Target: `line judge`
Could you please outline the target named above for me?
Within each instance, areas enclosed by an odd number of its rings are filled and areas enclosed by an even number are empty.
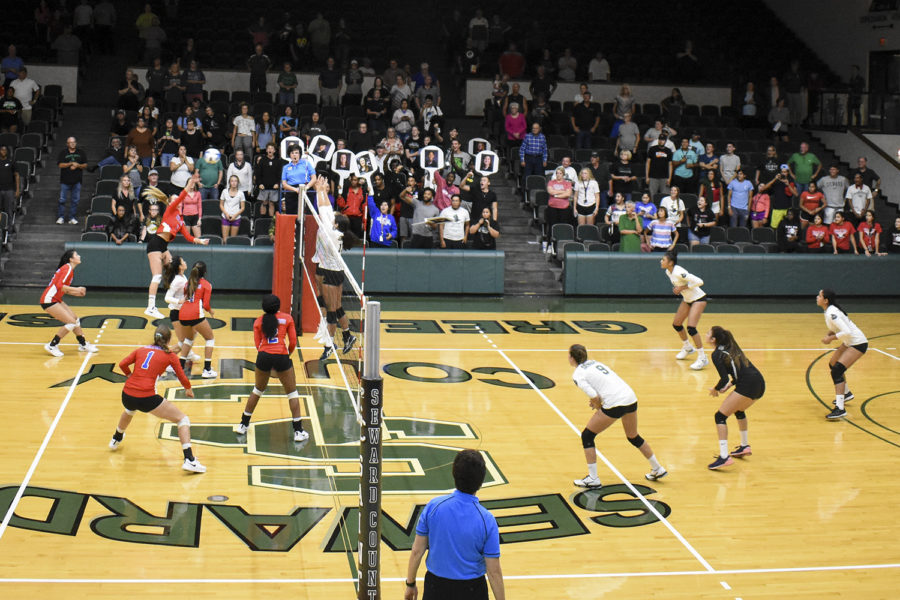
[[[452,494],[436,497],[427,504],[420,517],[416,529],[416,536],[410,556],[406,581],[405,600],[416,600],[418,596],[416,576],[421,561],[427,550],[423,600],[489,600],[485,572],[496,600],[505,600],[505,591],[499,557],[499,534],[496,518],[479,503],[475,494],[484,482],[486,471],[484,459],[476,450],[467,449],[459,452],[455,457],[452,470],[456,489]]]
[[[315,174],[315,170],[308,160],[301,158],[301,151],[299,146],[294,145],[289,147],[288,152],[291,161],[282,168],[283,214],[299,214],[300,202],[311,179]]]

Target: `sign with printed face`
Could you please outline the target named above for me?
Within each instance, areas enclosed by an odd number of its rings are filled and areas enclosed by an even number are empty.
[[[469,154],[473,156],[479,153],[484,151],[488,151],[492,150],[491,144],[488,140],[481,138],[472,138],[468,143],[467,150]]]
[[[476,154],[475,159],[475,166],[474,170],[481,175],[486,176],[492,175],[498,172],[499,164],[499,160],[497,154],[494,152],[487,149]]]
[[[288,136],[281,141],[279,150],[281,158],[287,161],[290,161],[290,157],[288,149],[295,145],[300,148],[301,158],[305,152],[305,144],[299,137],[293,136]]]
[[[369,189],[372,189],[371,177],[377,172],[378,163],[374,153],[372,150],[359,152],[353,156],[351,173],[366,180]]]
[[[442,149],[436,146],[426,146],[420,151],[419,156],[420,167],[432,174],[436,170],[441,170],[444,166],[444,153]]]
[[[335,142],[329,137],[325,135],[318,135],[311,140],[309,148],[309,158],[315,165],[323,161],[327,163],[330,161],[335,150]]]

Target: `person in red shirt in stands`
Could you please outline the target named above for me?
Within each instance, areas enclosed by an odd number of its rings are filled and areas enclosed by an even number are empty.
[[[831,236],[829,226],[824,224],[822,213],[816,213],[813,218],[813,222],[806,228],[806,238],[807,248],[809,252],[818,253],[824,253],[831,249]]]
[[[73,311],[63,300],[63,296],[67,294],[78,297],[84,297],[87,290],[83,287],[73,287],[74,268],[81,263],[81,256],[74,250],[67,250],[62,256],[57,270],[48,286],[41,295],[40,307],[54,318],[64,324],[51,341],[44,346],[45,350],[55,357],[61,357],[65,354],[58,347],[59,341],[70,332],[74,332],[79,344],[79,351],[83,352],[94,353],[98,351],[94,345],[86,341],[80,325],[80,321]]]
[[[110,450],[116,451],[122,443],[125,431],[131,422],[136,411],[145,412],[177,424],[184,457],[183,470],[196,473],[206,473],[206,467],[199,462],[192,452],[190,432],[190,420],[175,404],[170,402],[156,392],[156,379],[165,373],[167,367],[171,366],[182,385],[188,398],[194,397],[190,382],[183,371],[175,353],[167,348],[171,338],[171,331],[166,327],[161,325],[155,330],[153,344],[136,349],[120,361],[119,367],[127,377],[122,394],[122,403],[125,409],[121,416],[109,445]],[[135,365],[135,369],[132,373],[131,365]]]
[[[864,250],[866,257],[875,254],[880,256],[885,254],[880,251],[881,247],[880,239],[882,232],[882,228],[880,224],[875,221],[875,216],[874,211],[870,210],[865,211],[863,220],[858,226],[857,231],[859,238],[859,246]]]
[[[834,219],[830,227],[831,240],[834,254],[851,253],[851,247],[854,254],[859,254],[855,238],[856,230],[853,225],[844,219],[844,215],[842,211],[837,211],[834,215]]]
[[[291,356],[297,345],[295,322],[289,314],[280,311],[280,300],[276,295],[269,294],[263,297],[262,306],[264,314],[255,320],[253,328],[255,345],[258,351],[255,372],[255,385],[249,397],[237,429],[238,434],[243,435],[247,433],[252,415],[268,384],[272,370],[275,371],[287,396],[292,416],[292,422],[295,442],[302,442],[308,439],[310,435],[302,428],[302,419],[294,369]]]
[[[498,61],[501,75],[506,75],[511,79],[515,79],[521,77],[524,71],[525,65],[525,59],[523,55],[519,53],[515,44],[510,42],[508,49],[502,53]]]
[[[348,218],[351,230],[358,238],[362,239],[364,235],[363,211],[366,206],[366,199],[365,180],[354,175],[349,176],[349,186],[345,189],[344,194],[338,197],[336,201],[337,206],[341,213]]]

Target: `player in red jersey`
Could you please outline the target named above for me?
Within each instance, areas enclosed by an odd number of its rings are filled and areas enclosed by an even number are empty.
[[[159,326],[155,331],[153,344],[136,349],[119,362],[119,367],[128,377],[122,393],[122,403],[125,409],[120,418],[108,448],[114,451],[118,449],[123,439],[125,430],[131,422],[135,411],[146,412],[163,419],[176,423],[184,455],[183,470],[198,473],[206,473],[206,467],[200,463],[192,453],[189,418],[173,403],[166,400],[156,393],[156,382],[158,377],[163,374],[168,366],[172,366],[189,399],[194,397],[190,383],[176,357],[175,353],[168,350],[168,344],[171,338],[171,331],[164,326]],[[131,371],[131,364],[135,365],[135,371]]]
[[[41,296],[40,305],[43,310],[63,324],[54,337],[49,343],[44,345],[44,349],[53,356],[60,357],[65,354],[57,347],[61,339],[67,335],[70,331],[74,331],[79,344],[79,352],[97,352],[97,347],[86,341],[78,318],[72,310],[62,299],[65,294],[80,297],[85,296],[87,290],[83,287],[75,287],[71,286],[74,275],[74,268],[81,263],[81,256],[74,250],[67,250],[62,256],[57,270],[50,283]]]
[[[186,196],[195,190],[199,182],[199,173],[195,171],[183,190],[166,208],[160,225],[156,233],[149,236],[146,251],[152,276],[148,292],[148,305],[145,314],[156,319],[164,318],[163,314],[156,308],[156,296],[159,285],[162,280],[163,267],[171,261],[171,256],[166,248],[179,232],[190,242],[206,246],[210,241],[206,239],[194,238],[184,223],[180,207]]]
[[[271,371],[275,371],[287,396],[293,420],[294,442],[301,442],[309,439],[309,434],[302,428],[302,417],[291,355],[297,345],[295,323],[290,315],[280,311],[280,301],[277,296],[270,294],[265,296],[262,301],[263,315],[256,319],[253,329],[255,345],[258,351],[255,372],[255,385],[249,397],[239,425],[237,427],[238,434],[246,434],[254,411],[269,382]]]
[[[214,316],[214,311],[211,305],[211,298],[212,286],[205,278],[207,268],[205,262],[197,261],[192,268],[184,292],[184,301],[179,310],[179,318],[182,328],[183,340],[180,355],[181,365],[184,369],[186,359],[191,351],[196,333],[200,333],[206,341],[202,377],[206,379],[214,379],[218,374],[211,367],[211,361],[215,343],[212,328],[206,319],[204,311],[208,312],[210,316]]]

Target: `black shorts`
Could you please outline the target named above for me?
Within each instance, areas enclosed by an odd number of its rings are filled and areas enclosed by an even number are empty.
[[[600,410],[607,416],[614,419],[618,419],[625,415],[637,411],[637,402],[631,403],[633,404],[612,407],[608,409],[603,407]]]
[[[148,413],[156,409],[164,400],[159,394],[147,397],[134,397],[122,391],[122,403],[125,408],[131,411],[139,411]]]
[[[320,274],[324,277],[324,282],[326,285],[337,286],[342,286],[345,280],[345,275],[343,271],[335,271],[322,268],[317,269],[317,273]],[[318,273],[319,270],[322,273]]]
[[[319,263],[316,263],[316,266],[315,275],[318,276],[324,277],[324,270]]]
[[[198,225],[199,221],[199,215],[192,215],[190,216],[184,215],[183,218],[185,226],[189,227],[193,227]]]
[[[147,254],[154,252],[166,252],[167,250],[168,242],[166,241],[157,234],[153,234],[149,237],[146,249]]]
[[[179,310],[177,309],[170,309],[170,313],[169,318],[170,320],[173,324],[179,322]]]
[[[441,577],[426,571],[423,593],[423,598],[432,598],[454,600],[488,600],[488,584],[484,576],[468,580],[454,580]]]
[[[865,354],[867,351],[868,347],[868,343],[864,343],[858,344],[851,346],[851,347],[859,351],[860,353]]]
[[[736,384],[734,390],[737,393],[750,399],[757,400],[763,396],[765,391],[765,381],[761,374],[757,374],[747,375],[741,378]]]
[[[180,320],[181,325],[186,326],[195,326],[201,323],[206,320],[205,317],[202,318],[185,320],[184,318]]]
[[[590,216],[594,212],[596,205],[584,206],[576,204],[576,209],[578,214],[582,216]]]
[[[688,306],[690,306],[697,302],[709,302],[710,300],[709,296],[705,295],[703,297],[699,298],[696,300],[690,302],[684,301]]]
[[[40,305],[43,310],[45,310],[59,303],[57,302],[53,302],[49,303],[41,303]]]
[[[265,352],[258,352],[256,363],[256,368],[261,371],[268,372],[274,370],[279,373],[291,370],[293,365],[290,355],[284,354],[273,354]]]

